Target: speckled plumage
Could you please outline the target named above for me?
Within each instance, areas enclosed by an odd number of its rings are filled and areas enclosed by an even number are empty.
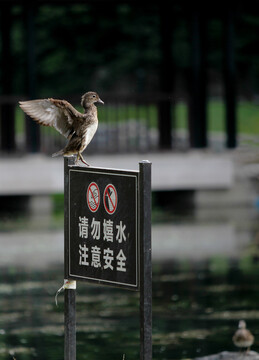
[[[81,104],[84,109],[84,113],[83,114],[76,110],[70,103],[65,100],[60,100],[51,98],[19,102],[20,106],[26,114],[30,116],[34,120],[41,125],[53,127],[69,140],[65,148],[53,154],[52,156],[56,156],[60,155],[67,156],[77,154],[77,163],[79,159],[83,162],[88,165],[84,160],[82,156],[82,153],[92,139],[98,127],[98,122],[97,109],[95,105],[96,102],[103,103],[98,94],[94,92],[87,92],[82,97]]]
[[[246,328],[246,323],[244,320],[240,320],[238,326],[238,328],[235,333],[232,339],[234,343],[234,345],[241,349],[247,349],[248,352],[250,348],[254,342],[254,337],[250,331]]]

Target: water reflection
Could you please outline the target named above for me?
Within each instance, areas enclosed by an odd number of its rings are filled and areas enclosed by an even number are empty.
[[[258,216],[251,209],[249,221],[243,218],[238,225],[242,230],[243,238],[250,238],[250,242],[233,256],[223,251],[203,257],[179,256],[173,250],[171,258],[155,257],[153,269],[153,343],[154,359],[189,359],[226,350],[233,351],[232,336],[240,319],[245,319],[249,328],[255,336],[254,350],[259,351],[259,285],[257,280],[259,276],[259,268],[257,244]],[[43,359],[54,360],[63,358],[63,296],[59,295],[59,307],[55,306],[55,293],[63,281],[63,269],[62,260],[55,265],[48,264],[48,267],[25,267],[14,262],[1,268],[0,278],[0,359]],[[127,360],[139,358],[139,330],[138,293],[107,287],[78,283],[77,296],[77,359],[93,359],[122,360],[124,353]],[[50,219],[47,226],[41,224],[35,227],[35,222],[24,229],[22,220],[18,221],[17,231],[13,231],[13,222],[9,219],[9,225],[2,232],[3,237],[10,235],[22,239],[21,235],[41,233],[45,232],[48,237],[57,230],[62,234],[62,219],[57,220]],[[168,227],[179,225],[178,217],[167,215],[162,217],[168,221],[159,225],[166,235]],[[190,219],[189,213],[184,227],[209,225],[197,214]],[[32,257],[35,249],[39,249],[36,237],[34,244],[32,238],[26,248]],[[21,255],[17,251],[13,253],[17,258]],[[189,244],[190,251],[193,244]]]
[[[249,257],[245,267],[240,266],[242,262],[229,263],[224,272],[211,262],[196,264],[177,262],[156,265],[154,269],[153,286],[153,331],[154,359],[177,359],[190,358],[234,349],[231,339],[239,319],[243,318],[247,320],[249,327],[255,336],[254,351],[259,349],[259,333],[258,329],[259,313],[258,307],[259,299],[259,286],[257,281],[259,274],[259,265]],[[0,340],[1,346],[0,359],[9,359],[14,355],[16,359],[45,358],[52,359],[63,358],[63,297],[59,296],[59,308],[54,305],[54,296],[62,277],[62,267],[32,274],[12,271],[1,272],[0,300],[1,320]],[[117,289],[96,286],[80,283],[77,292],[77,344],[78,358],[96,359],[101,357],[107,359],[122,359],[124,353],[129,360],[138,357],[139,345],[138,320],[138,294]]]

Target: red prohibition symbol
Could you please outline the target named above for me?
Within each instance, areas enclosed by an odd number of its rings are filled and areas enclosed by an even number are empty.
[[[98,185],[94,182],[93,182],[89,184],[87,191],[87,204],[91,212],[95,212],[98,210],[100,203],[100,191]]]
[[[118,200],[117,192],[115,187],[111,184],[108,184],[105,189],[103,197],[104,207],[107,213],[111,215],[112,214],[116,211]]]

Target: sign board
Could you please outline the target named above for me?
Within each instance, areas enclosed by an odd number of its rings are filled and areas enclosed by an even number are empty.
[[[64,280],[82,280],[117,286],[128,289],[139,290],[140,328],[140,360],[152,360],[152,281],[151,240],[151,163],[145,159],[139,163],[139,171],[117,170],[75,166],[75,157],[68,158],[64,157],[64,187],[65,255]],[[74,287],[64,287],[65,294],[64,299],[65,341],[64,360],[76,360],[76,292]]]
[[[139,215],[138,192],[138,178],[139,172],[119,170],[78,167],[74,166],[68,168],[68,208],[67,235],[68,239],[66,243],[67,248],[66,255],[67,276],[71,279],[95,282],[136,290],[139,288],[139,238],[138,223]]]

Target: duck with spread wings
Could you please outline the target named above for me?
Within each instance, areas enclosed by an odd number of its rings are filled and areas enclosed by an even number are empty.
[[[19,104],[23,111],[34,120],[41,125],[53,127],[69,140],[68,141],[67,145],[62,149],[52,155],[52,157],[61,155],[66,156],[77,155],[77,159],[76,161],[78,164],[79,159],[84,163],[89,166],[85,161],[82,155],[82,153],[93,138],[98,126],[98,121],[97,110],[95,103],[104,103],[96,92],[91,91],[84,94],[81,99],[81,104],[84,109],[84,113],[81,113],[74,108],[68,101],[55,99],[51,98],[26,101],[20,101]]]

